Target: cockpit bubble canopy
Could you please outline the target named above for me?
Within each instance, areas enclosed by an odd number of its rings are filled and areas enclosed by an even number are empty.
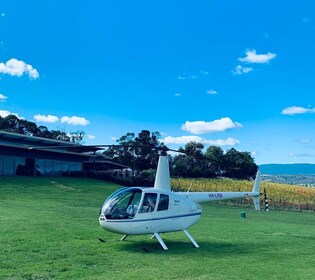
[[[159,194],[153,191],[144,190],[139,187],[133,187],[129,188],[123,188],[116,191],[106,199],[104,203],[101,208],[100,215],[100,220],[132,219],[138,214],[144,214],[157,211],[158,212],[163,211],[167,211],[169,208],[169,204],[170,198],[168,194],[159,193]]]
[[[123,188],[118,190],[111,195],[107,199],[104,203],[101,209],[101,215],[105,216],[105,218],[109,220],[112,219],[132,219],[138,211],[141,198],[142,192],[141,188],[133,187],[131,188]]]

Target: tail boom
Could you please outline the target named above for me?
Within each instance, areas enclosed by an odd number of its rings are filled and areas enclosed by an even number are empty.
[[[260,171],[258,171],[255,180],[252,191],[250,192],[180,192],[176,194],[187,197],[188,199],[192,200],[197,203],[228,200],[231,199],[238,199],[243,198],[252,197],[255,208],[258,212],[260,209],[260,202],[259,198],[260,194]]]
[[[207,202],[219,201],[233,199],[237,199],[242,198],[259,196],[259,193],[253,192],[181,192],[176,194],[180,195],[185,196],[189,199],[193,200],[193,201],[198,203]]]

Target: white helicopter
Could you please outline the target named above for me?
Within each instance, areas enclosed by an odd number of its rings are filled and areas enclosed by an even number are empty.
[[[196,248],[200,248],[198,244],[187,230],[191,226],[197,223],[202,213],[202,206],[198,203],[241,198],[252,197],[256,211],[261,209],[259,200],[260,192],[260,173],[258,170],[252,190],[251,192],[171,192],[168,155],[165,152],[171,149],[164,149],[160,155],[157,170],[154,186],[153,188],[133,187],[119,189],[108,197],[100,209],[99,223],[102,228],[108,231],[123,234],[121,240],[125,240],[129,235],[136,235],[153,234],[152,238],[156,238],[164,250],[169,250],[161,237],[160,233],[183,231]]]

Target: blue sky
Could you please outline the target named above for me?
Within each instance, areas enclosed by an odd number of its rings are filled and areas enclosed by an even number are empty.
[[[69,0],[21,1],[8,0],[0,2],[0,115],[4,117],[10,113],[53,129],[69,131],[83,130],[86,134],[85,144],[106,144],[115,143],[114,139],[130,132],[138,133],[143,129],[161,132],[163,141],[170,147],[177,148],[194,139],[207,145],[217,145],[226,150],[233,147],[238,150],[251,152],[257,164],[270,163],[291,163],[300,162],[315,163],[315,1],[184,1],[109,1],[103,0],[79,1]]]

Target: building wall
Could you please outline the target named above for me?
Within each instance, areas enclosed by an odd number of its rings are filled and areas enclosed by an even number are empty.
[[[63,160],[57,160],[41,158],[28,158],[16,156],[0,155],[0,176],[6,175],[7,176],[21,175],[32,176],[67,176],[76,173],[83,173],[83,163],[79,161]]]
[[[109,162],[108,158],[95,155],[95,149],[88,148],[84,146],[67,143],[55,140],[18,134],[2,131],[0,129],[0,176],[13,176],[17,175],[34,176],[66,176],[87,174],[85,167],[90,172],[97,168],[101,167],[101,169],[119,168],[119,165]],[[104,160],[106,164],[104,165]]]

